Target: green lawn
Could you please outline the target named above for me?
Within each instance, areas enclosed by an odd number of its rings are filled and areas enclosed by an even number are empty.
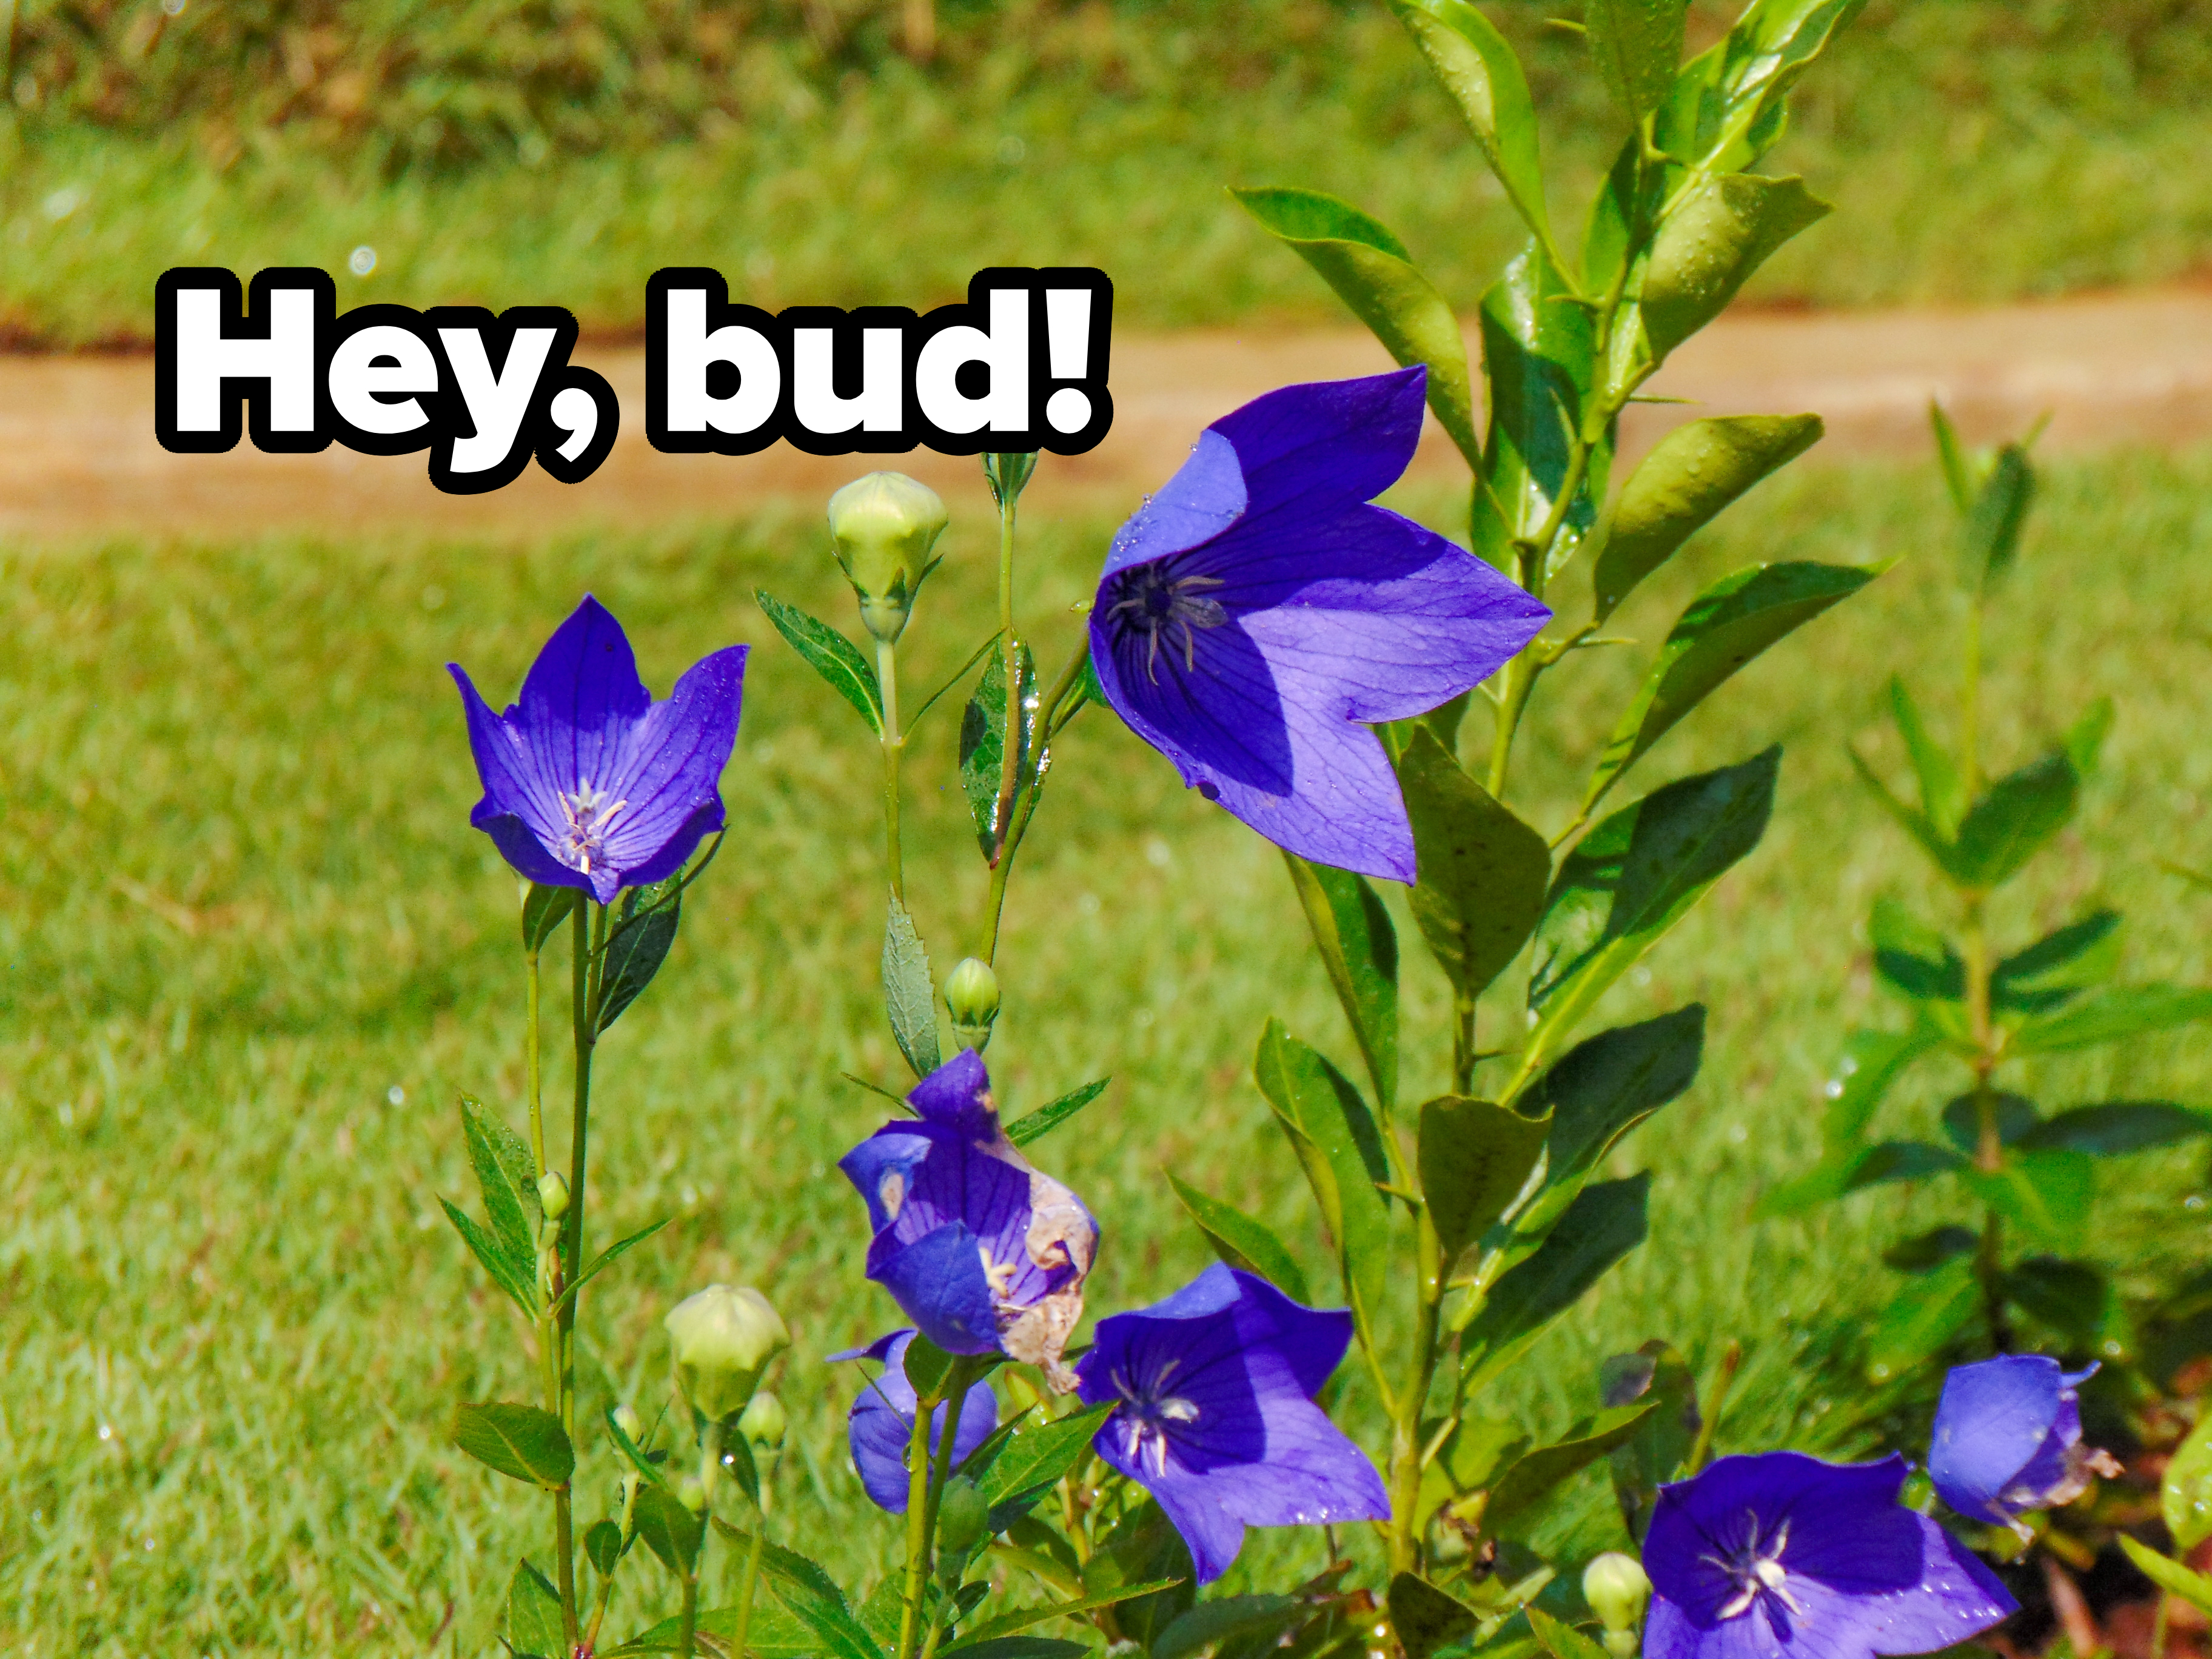
[[[726,526],[532,547],[286,540],[228,547],[122,543],[8,552],[0,604],[12,665],[0,684],[1,1127],[9,1148],[0,1275],[0,1645],[21,1655],[418,1653],[452,1610],[451,1651],[488,1654],[495,1600],[518,1552],[539,1547],[542,1507],[445,1444],[441,1421],[459,1399],[529,1395],[534,1376],[515,1328],[436,1210],[467,1188],[453,1100],[471,1091],[520,1121],[520,992],[513,880],[465,817],[477,792],[445,660],[463,660],[493,696],[510,690],[544,634],[588,586],[630,628],[651,684],[733,637],[758,643],[738,750],[724,783],[732,832],[659,981],[601,1051],[594,1236],[676,1218],[586,1298],[586,1403],[666,1397],[661,1314],[708,1280],[755,1282],[776,1298],[798,1338],[780,1387],[795,1418],[781,1513],[799,1543],[856,1578],[872,1577],[894,1529],[854,1526],[841,1428],[853,1381],[820,1357],[895,1321],[860,1273],[861,1207],[831,1166],[882,1115],[841,1070],[895,1084],[899,1066],[874,1003],[879,915],[872,769],[854,719],[776,641],[748,596],[756,584],[842,617],[812,509]],[[1747,1225],[1758,1192],[1812,1155],[1825,1069],[1849,1023],[1882,1016],[1858,930],[1875,892],[1926,893],[1911,854],[1851,782],[1842,745],[1872,731],[1883,677],[1903,667],[1942,708],[1949,608],[1933,469],[1803,468],[1759,494],[1621,619],[1655,638],[1698,578],[1755,557],[1911,558],[1864,595],[1758,665],[1647,762],[1644,785],[1783,739],[1790,751],[1768,841],[1607,1004],[1619,1019],[1705,1000],[1714,1011],[1705,1075],[1621,1159],[1656,1168],[1653,1236],[1520,1374],[1519,1405],[1553,1427],[1593,1403],[1598,1360],[1658,1334],[1706,1362],[1733,1337],[1750,1355],[1720,1446],[1830,1445],[1854,1326],[1889,1290],[1869,1243],[1938,1218],[1929,1194],[1885,1188],[1807,1224]],[[1324,1283],[1295,1167],[1246,1078],[1252,1042],[1269,1012],[1341,1054],[1345,1035],[1273,851],[1176,784],[1171,768],[1095,711],[1073,728],[1012,900],[995,1072],[1014,1110],[1108,1073],[1110,1093],[1032,1152],[1083,1194],[1105,1225],[1094,1312],[1164,1294],[1206,1259],[1166,1195],[1160,1165],[1279,1221]],[[2079,825],[1995,911],[2013,939],[2103,900],[2129,912],[2134,975],[2207,979],[2207,908],[2155,860],[2212,861],[2202,571],[2212,550],[2212,456],[2057,465],[1992,640],[1994,743],[2008,762],[2106,691],[2121,714]],[[2177,1151],[2106,1173],[2098,1250],[2142,1289],[2203,1260],[2202,1153]],[[914,772],[915,903],[942,969],[971,937],[983,883],[947,757],[957,721],[937,714]],[[2188,1033],[2037,1068],[2052,1103],[2130,1095],[2212,1103],[2212,1051]],[[1528,776],[1553,815],[1644,652],[1590,655],[1525,740]],[[964,656],[989,593],[987,526],[963,521],[914,634],[916,684]],[[1100,520],[1036,526],[1024,608],[1056,639],[1113,526]],[[1316,1565],[1314,1540],[1270,1534],[1247,1562]],[[1442,981],[1409,947],[1408,1001],[1432,1014]],[[1933,1076],[1885,1121],[1922,1122],[1942,1091]],[[617,1601],[617,1628],[642,1621],[650,1565]],[[592,1516],[613,1465],[594,1447],[580,1504]],[[1439,1081],[1432,1048],[1409,1060],[1407,1097]]]

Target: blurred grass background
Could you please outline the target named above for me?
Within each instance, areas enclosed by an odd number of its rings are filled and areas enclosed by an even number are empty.
[[[1449,106],[1386,10],[1360,0],[939,0],[931,54],[909,50],[900,0],[9,0],[0,112],[0,338],[70,345],[145,338],[153,278],[173,264],[318,265],[337,273],[342,301],[562,303],[600,331],[635,326],[645,277],[664,263],[712,264],[752,302],[930,305],[959,296],[971,271],[992,264],[1097,264],[1121,279],[1119,319],[1148,326],[1335,319],[1322,289],[1227,201],[1224,184],[1295,184],[1342,193],[1390,223],[1462,309],[1471,309],[1518,234]],[[1853,228],[1790,248],[1754,282],[1749,298],[1773,305],[1984,301],[2202,276],[2211,246],[2212,0],[1874,0],[1796,94],[1796,127],[1770,166],[1803,171]],[[1559,222],[1573,225],[1620,135],[1574,33],[1547,24],[1559,5],[1503,0],[1489,9],[1525,57],[1544,118]],[[1735,8],[1698,0],[1692,46],[1716,38]],[[347,274],[356,247],[374,250],[371,276]]]
[[[775,639],[748,596],[757,584],[842,618],[817,517],[795,509],[726,526],[530,545],[272,539],[220,547],[149,538],[9,552],[0,564],[0,622],[15,648],[0,693],[0,1132],[11,1152],[0,1179],[0,1650],[27,1656],[418,1654],[484,1652],[516,1554],[542,1548],[545,1506],[447,1444],[455,1401],[532,1395],[526,1339],[436,1211],[437,1195],[472,1200],[453,1103],[466,1090],[522,1121],[515,884],[465,816],[477,792],[446,660],[499,696],[586,587],[622,617],[657,692],[698,654],[737,638],[756,643],[740,744],[724,785],[732,834],[659,980],[602,1048],[594,1129],[594,1237],[675,1218],[586,1297],[585,1407],[666,1397],[662,1313],[709,1279],[760,1284],[798,1337],[779,1387],[795,1419],[779,1525],[845,1575],[872,1578],[896,1528],[866,1522],[841,1439],[854,1376],[820,1356],[892,1324],[891,1304],[860,1279],[863,1211],[832,1165],[883,1114],[841,1071],[898,1084],[875,992],[880,921],[872,754],[850,712]],[[1899,765],[1875,712],[1884,677],[1901,668],[1948,714],[1935,664],[1955,618],[1933,467],[1805,466],[1763,488],[1623,611],[1626,630],[1654,641],[1695,585],[1749,559],[1913,557],[1731,685],[1644,763],[1638,787],[1785,742],[1781,799],[1767,841],[1601,1011],[1608,1024],[1704,1000],[1712,1009],[1707,1063],[1695,1087],[1615,1159],[1656,1170],[1653,1238],[1544,1343],[1503,1402],[1553,1429],[1593,1405],[1600,1358],[1662,1334],[1706,1366],[1731,1337],[1749,1354],[1718,1444],[1837,1449],[1856,1334],[1897,1281],[1871,1261],[1879,1242],[1948,1218],[1942,1188],[1883,1188],[1803,1224],[1747,1224],[1759,1192],[1811,1158],[1826,1068],[1850,1024],[1885,1018],[1861,932],[1874,895],[1928,896],[1915,856],[1849,776],[1847,738]],[[995,1073],[1011,1111],[1110,1073],[1109,1094],[1032,1152],[1085,1195],[1105,1225],[1094,1314],[1162,1296],[1206,1260],[1158,1174],[1161,1165],[1267,1217],[1328,1283],[1292,1162],[1246,1075],[1268,1012],[1348,1060],[1346,1036],[1273,851],[1176,785],[1171,768],[1095,711],[1072,727],[1011,901]],[[2207,978],[2206,907],[2155,860],[2212,861],[2212,752],[2202,743],[2203,562],[2212,556],[2212,454],[2056,463],[1991,641],[1992,759],[2014,763],[2103,692],[2119,719],[2080,822],[1993,909],[1999,939],[2014,943],[2101,902],[2128,913],[2131,977]],[[2094,1249],[2140,1292],[2200,1263],[2209,1242],[2203,1152],[2176,1149],[2106,1167]],[[972,938],[984,884],[951,766],[957,711],[945,708],[916,740],[908,879],[940,973]],[[1530,810],[1551,823],[1651,647],[1584,655],[1550,682],[1521,754]],[[2191,1033],[2038,1063],[2027,1077],[2049,1105],[2129,1095],[2212,1104],[2212,1052]],[[911,684],[933,685],[989,624],[991,526],[964,520],[910,637]],[[1022,609],[1051,654],[1113,526],[1039,518],[1030,530]],[[1402,917],[1409,1016],[1407,1098],[1439,1083],[1442,986]],[[1884,1109],[1887,1132],[1926,1133],[1952,1080],[1932,1071]],[[611,1627],[634,1631],[660,1607],[659,1570],[640,1557]],[[1312,1571],[1317,1540],[1254,1534],[1247,1566]],[[590,1517],[614,1465],[594,1441],[578,1484]]]

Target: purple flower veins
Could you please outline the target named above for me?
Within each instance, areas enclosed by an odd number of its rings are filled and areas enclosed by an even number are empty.
[[[830,1354],[831,1362],[865,1358],[881,1361],[884,1370],[866,1383],[854,1401],[848,1415],[848,1448],[866,1494],[878,1506],[896,1515],[907,1511],[910,1497],[908,1455],[918,1398],[903,1370],[904,1357],[915,1333],[909,1329],[893,1332],[866,1347]],[[952,1455],[956,1468],[986,1441],[997,1425],[998,1401],[987,1382],[973,1383],[963,1398]],[[942,1402],[934,1408],[930,1431],[933,1447],[941,1436],[950,1405]]]

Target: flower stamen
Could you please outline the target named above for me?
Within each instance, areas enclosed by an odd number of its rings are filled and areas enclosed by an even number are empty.
[[[1158,683],[1157,668],[1162,636],[1173,631],[1178,638],[1187,670],[1194,670],[1196,630],[1223,627],[1231,618],[1221,602],[1205,596],[1202,590],[1223,586],[1223,579],[1194,573],[1177,574],[1166,560],[1134,567],[1123,574],[1107,613],[1123,640],[1139,632],[1146,636],[1146,672],[1154,684]]]
[[[1790,1522],[1785,1516],[1769,1540],[1760,1543],[1760,1523],[1755,1513],[1747,1512],[1747,1532],[1743,1544],[1730,1555],[1705,1554],[1699,1561],[1715,1566],[1734,1581],[1736,1593],[1717,1610],[1717,1618],[1724,1621],[1749,1611],[1764,1595],[1771,1595],[1800,1620],[1805,1617],[1804,1608],[1788,1585],[1788,1575],[1781,1559],[1787,1547]]]
[[[574,792],[557,792],[556,797],[568,823],[556,852],[574,863],[582,874],[591,874],[591,858],[600,853],[616,817],[628,807],[627,799],[610,802],[607,792],[598,789],[587,780],[583,780]]]

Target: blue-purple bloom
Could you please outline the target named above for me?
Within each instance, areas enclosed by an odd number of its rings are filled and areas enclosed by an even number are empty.
[[[1104,696],[1139,735],[1176,763],[1186,781],[1283,848],[1318,862],[1411,883],[1415,849],[1399,785],[1370,724],[1420,714],[1480,684],[1528,643],[1551,615],[1538,600],[1451,542],[1370,502],[1406,470],[1420,435],[1426,369],[1419,367],[1370,378],[1286,386],[1249,403],[1206,428],[1185,465],[1118,532],[1106,561],[1090,623],[1092,660]]]
[[[1720,1458],[1695,1477],[1661,1487],[1642,1556],[1655,1593],[1643,1643],[1645,1659],[1853,1659],[1927,1653],[1960,1643],[2008,1617],[2018,1606],[1987,1568],[1934,1521],[1896,1502],[1908,1467],[1900,1455],[1867,1464],[1832,1464],[1797,1453],[1777,1452]]]
[[[903,1370],[904,1357],[915,1333],[909,1328],[892,1333],[866,1347],[830,1354],[831,1361],[866,1358],[880,1361],[884,1369],[862,1389],[848,1413],[848,1447],[866,1492],[878,1506],[896,1515],[907,1511],[910,1491],[908,1457],[918,1398]],[[954,1440],[954,1467],[971,1455],[996,1428],[999,1406],[994,1395],[986,1382],[973,1383],[964,1396]],[[942,1402],[933,1410],[931,1445],[940,1440],[950,1404]]]
[[[2021,1515],[2069,1503],[2086,1491],[2094,1475],[2116,1476],[2121,1470],[2106,1452],[2082,1445],[2077,1389],[2098,1367],[2065,1374],[2057,1361],[2041,1355],[2001,1356],[1949,1370],[1939,1401],[1928,1463],[1929,1478],[1946,1503],[1960,1516],[2032,1536]]]
[[[588,595],[549,640],[526,678],[518,702],[495,715],[458,665],[447,665],[461,690],[471,745],[484,793],[470,816],[519,874],[541,884],[583,888],[605,904],[623,887],[662,880],[680,870],[702,837],[725,823],[718,780],[731,755],[738,722],[746,646],[728,647],[702,659],[680,677],[669,700],[655,703],[640,679],[630,646],[614,617]]]
[[[1103,1460],[1149,1491],[1185,1540],[1201,1583],[1218,1578],[1238,1555],[1246,1525],[1315,1524],[1390,1516],[1383,1483],[1365,1455],[1333,1425],[1312,1398],[1340,1363],[1352,1333],[1349,1313],[1304,1308],[1261,1279],[1216,1263],[1176,1295],[1143,1310],[1101,1320],[1092,1349],[1076,1363],[1079,1395],[1086,1403],[1123,1402],[1099,1429],[1093,1445]]]
[[[866,1277],[884,1287],[926,1337],[949,1353],[1000,1352],[1040,1367],[1062,1389],[1073,1385],[1060,1357],[1081,1315],[1084,1284],[1096,1252],[1097,1224],[1068,1187],[1032,1168],[1003,1133],[982,1060],[971,1048],[936,1069],[908,1096],[919,1118],[889,1123],[840,1161],[840,1167],[866,1200],[874,1232],[866,1257]]]

